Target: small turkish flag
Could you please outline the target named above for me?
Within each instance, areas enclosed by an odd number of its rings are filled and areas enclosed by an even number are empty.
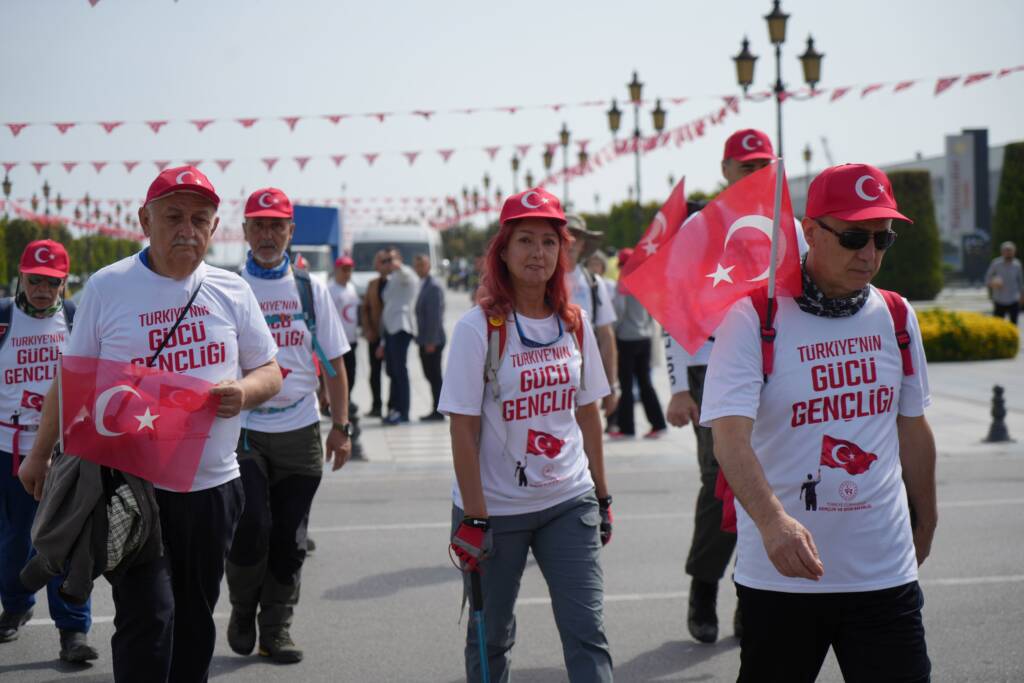
[[[852,475],[858,475],[868,471],[872,463],[878,459],[876,455],[863,450],[853,442],[824,435],[822,442],[820,464],[832,468],[843,469]]]
[[[668,199],[658,212],[642,237],[637,244],[632,254],[620,273],[620,280],[633,272],[650,257],[655,254],[661,246],[667,244],[680,228],[687,217],[687,207],[684,187],[685,183],[684,177],[673,189]]]
[[[527,454],[539,455],[553,459],[559,455],[565,442],[547,433],[530,429],[528,432],[527,445]]]
[[[26,390],[25,390],[24,389],[21,401],[21,406],[33,410],[42,411],[44,399],[44,395]]]
[[[691,353],[695,353],[714,332],[732,304],[768,283],[777,161],[737,182],[717,196],[638,268],[624,278],[624,284],[671,336]],[[795,296],[801,293],[800,260],[788,188],[783,177],[776,279],[776,294]]]
[[[191,489],[208,435],[216,415],[218,400],[208,392],[213,384],[196,378],[123,362],[65,355],[62,360],[61,381],[64,448],[68,454],[143,478],[160,487],[183,492]]]

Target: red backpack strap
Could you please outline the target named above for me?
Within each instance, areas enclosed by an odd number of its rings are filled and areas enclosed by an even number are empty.
[[[749,296],[759,318],[759,332],[761,340],[762,362],[762,369],[765,383],[774,370],[774,344],[776,333],[774,326],[774,319],[777,308],[777,299],[769,300],[766,289],[762,288],[753,291]]]
[[[909,309],[903,297],[896,292],[887,290],[878,289],[888,308],[893,321],[896,340],[901,354],[903,372],[904,376],[912,376],[914,372],[910,343],[911,339],[907,329],[907,322],[909,314]]]
[[[484,313],[487,324],[487,348],[485,353],[484,376],[485,383],[490,383],[495,400],[500,397],[500,387],[498,383],[498,374],[507,343],[507,327],[505,318],[494,316],[488,316]]]

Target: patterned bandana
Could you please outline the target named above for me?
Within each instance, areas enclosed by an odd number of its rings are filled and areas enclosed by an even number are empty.
[[[282,278],[289,271],[290,261],[289,254],[285,253],[281,264],[273,268],[265,268],[256,263],[251,251],[247,255],[246,266],[246,271],[251,275],[258,278],[270,280]]]
[[[826,318],[840,318],[849,317],[857,313],[866,303],[869,292],[868,286],[851,296],[843,298],[827,298],[810,277],[806,267],[806,256],[802,263],[802,295],[794,299],[803,312]]]
[[[59,298],[54,306],[44,309],[40,309],[33,306],[28,300],[25,292],[19,292],[15,300],[17,307],[27,315],[36,318],[44,318],[51,317],[63,308],[63,300]]]

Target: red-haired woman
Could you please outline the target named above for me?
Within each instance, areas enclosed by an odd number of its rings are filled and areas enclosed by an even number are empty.
[[[515,602],[529,549],[533,554],[547,582],[570,681],[612,681],[612,665],[603,623],[603,578],[598,551],[611,538],[611,501],[604,475],[601,419],[597,401],[609,393],[596,341],[580,309],[570,302],[564,274],[571,268],[567,250],[571,239],[558,198],[541,189],[531,189],[507,199],[501,213],[501,229],[489,246],[483,278],[484,296],[454,327],[439,409],[449,415],[456,481],[453,491],[453,548],[466,571],[476,571],[482,562],[483,607],[490,680],[508,681],[510,652],[515,640]],[[481,680],[480,654],[475,622],[470,621],[465,652],[468,680]]]

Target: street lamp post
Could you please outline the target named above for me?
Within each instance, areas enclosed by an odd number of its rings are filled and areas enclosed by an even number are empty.
[[[783,139],[782,104],[787,95],[781,72],[781,48],[786,38],[786,25],[789,15],[781,10],[780,0],[774,0],[771,12],[764,17],[768,25],[769,39],[774,47],[775,54],[776,78],[773,90],[776,103],[777,123],[777,131],[776,140],[777,152],[780,157],[784,156]],[[737,80],[745,95],[753,82],[754,66],[758,57],[750,52],[748,38],[742,40],[740,53],[733,57],[737,73]],[[820,80],[821,59],[825,56],[815,50],[813,38],[809,36],[805,53],[799,56],[803,68],[804,78],[813,96],[815,87]]]
[[[633,141],[635,162],[635,182],[631,196],[636,200],[636,209],[635,213],[637,225],[641,224],[642,218],[641,195],[641,150],[640,109],[642,98],[643,83],[639,80],[637,72],[633,71],[631,80],[627,85],[630,100],[633,105],[634,121]],[[618,109],[616,100],[613,99],[611,108],[606,112],[610,129],[614,137],[621,125],[622,112]],[[652,123],[656,133],[664,131],[667,113],[662,107],[659,98],[652,113]]]
[[[568,168],[568,148],[570,140],[570,132],[564,121],[562,127],[559,133],[559,139],[563,153],[563,194],[562,199],[564,208],[567,212],[570,206],[568,184],[569,177]]]
[[[485,224],[489,224],[490,203],[488,197],[491,180],[489,174],[485,172],[482,179],[483,189],[484,187],[483,195],[485,207]]]
[[[50,201],[49,201],[51,189],[47,181],[44,180],[44,184],[42,188],[42,192],[44,199],[45,215],[48,216],[50,215]]]
[[[534,187],[534,178],[532,173],[530,170],[526,170],[524,177],[525,183],[527,188],[531,188]]]
[[[6,172],[2,184],[2,189],[5,201],[4,206],[4,216],[6,220],[9,216],[9,206],[10,196],[12,189],[12,184],[7,173]]]
[[[520,161],[517,155],[513,155],[511,159],[511,166],[513,178],[513,194],[518,193],[518,172],[520,165]]]

